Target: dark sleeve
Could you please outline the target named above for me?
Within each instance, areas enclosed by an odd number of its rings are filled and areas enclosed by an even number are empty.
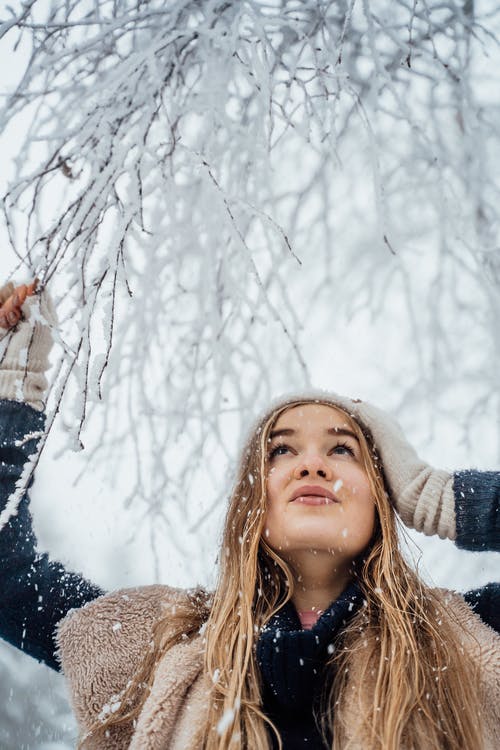
[[[476,589],[463,594],[464,598],[475,612],[480,616],[482,620],[495,630],[500,633],[500,583],[491,583],[479,589]]]
[[[47,554],[38,554],[36,550],[36,539],[32,527],[28,494],[25,493],[18,507],[18,511],[0,531],[0,637],[56,670],[60,669],[56,654],[55,627],[70,609],[78,608],[101,595],[103,591],[77,574],[68,572],[60,563],[49,561]],[[36,454],[37,444],[45,426],[45,416],[26,404],[20,402],[0,400],[0,512],[4,509],[9,497],[14,491],[30,456]]]
[[[458,547],[473,551],[500,551],[500,472],[467,470],[456,473],[454,477],[454,487],[457,536],[455,542]]]
[[[455,542],[458,547],[472,551],[500,551],[500,472],[467,470],[455,473],[454,486],[457,536]],[[481,619],[500,633],[500,583],[490,583],[483,587],[463,594],[464,598]]]

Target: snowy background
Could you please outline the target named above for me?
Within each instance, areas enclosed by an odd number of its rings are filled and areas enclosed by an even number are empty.
[[[26,280],[35,274],[48,284],[59,310],[61,337],[54,350],[49,418],[60,405],[37,469],[31,505],[41,548],[107,589],[161,581],[180,586],[213,583],[221,521],[242,434],[252,418],[275,395],[311,385],[370,400],[396,414],[421,456],[439,468],[498,468],[500,459],[500,363],[499,126],[500,15],[495,2],[201,2],[75,2],[68,17],[63,2],[12,3],[0,16],[2,87],[0,119],[1,194],[7,194],[0,222],[2,279]],[[0,749],[71,748],[77,736],[60,677],[4,644],[0,649]],[[422,575],[436,584],[465,590],[498,578],[499,555],[458,552],[451,544],[412,533],[408,554],[419,558]]]

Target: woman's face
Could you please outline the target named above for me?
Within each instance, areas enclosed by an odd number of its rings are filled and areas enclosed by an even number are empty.
[[[375,506],[367,474],[363,465],[360,445],[346,416],[340,411],[327,405],[313,403],[292,407],[281,414],[271,432],[268,444],[269,470],[267,481],[267,509],[263,535],[268,545],[288,561],[293,560],[294,554],[303,551],[329,551],[343,561],[352,560],[364,550],[371,538],[375,521]]]

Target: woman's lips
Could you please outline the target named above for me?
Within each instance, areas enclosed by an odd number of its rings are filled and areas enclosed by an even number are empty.
[[[338,503],[339,501],[335,494],[326,488],[318,485],[302,485],[295,490],[290,498],[291,502],[297,502],[304,504],[317,506]]]
[[[325,496],[313,495],[300,495],[292,500],[293,503],[298,503],[315,506],[326,505],[330,505],[335,504],[336,501],[330,498]]]

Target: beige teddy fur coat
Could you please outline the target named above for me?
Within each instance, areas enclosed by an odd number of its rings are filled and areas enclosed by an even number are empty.
[[[68,682],[73,705],[83,736],[99,717],[104,717],[116,708],[123,690],[139,665],[146,650],[150,648],[153,628],[160,618],[167,617],[185,597],[185,592],[164,586],[149,586],[120,591],[101,597],[82,608],[69,613],[59,626],[58,639],[62,668]],[[86,740],[84,747],[93,750],[193,750],[194,737],[205,715],[211,684],[203,669],[203,641],[201,635],[170,648],[159,663],[151,690],[134,728],[131,723],[111,730],[105,739],[92,737]],[[500,637],[477,617],[460,596],[442,590],[448,611],[457,625],[457,633],[464,648],[472,653],[481,670],[485,750],[498,750],[500,743]],[[353,705],[352,727],[356,725],[356,711]],[[351,679],[355,691],[356,674]]]

